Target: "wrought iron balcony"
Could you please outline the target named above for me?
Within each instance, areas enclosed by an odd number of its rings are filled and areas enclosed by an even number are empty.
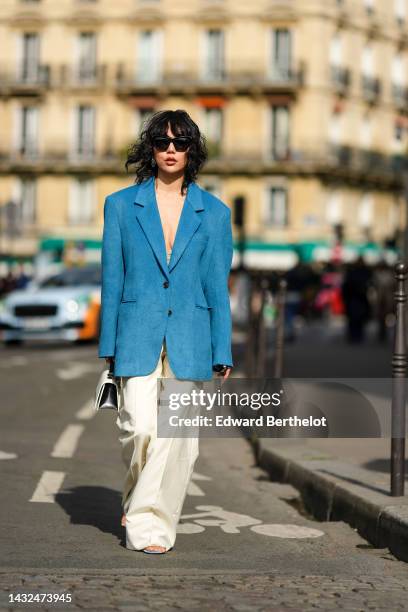
[[[92,144],[86,142],[70,146],[68,142],[53,142],[44,145],[39,150],[36,146],[25,143],[11,151],[6,149],[0,150],[0,171],[27,170],[40,174],[44,172],[51,173],[64,173],[68,171],[93,171],[103,173],[104,171],[118,173],[122,172],[123,161],[119,153],[107,148],[103,150],[96,149]]]
[[[366,101],[373,103],[377,101],[381,93],[381,84],[380,80],[376,77],[371,76],[363,74],[361,78],[362,91],[363,95]]]
[[[274,65],[268,71],[252,66],[244,66],[240,63],[228,69],[220,68],[212,70],[198,70],[183,64],[176,69],[150,72],[146,71],[142,72],[122,64],[118,65],[116,71],[116,87],[118,94],[127,95],[147,92],[154,93],[162,92],[181,93],[217,92],[223,93],[275,91],[296,89],[304,84],[305,68],[304,62],[295,67]]]
[[[367,150],[347,145],[318,143],[314,145],[308,142],[303,146],[295,147],[283,146],[270,152],[266,157],[256,153],[234,153],[226,150],[220,158],[208,160],[203,171],[224,174],[276,174],[323,176],[365,184],[381,185],[387,188],[401,187],[402,178],[402,170],[408,167],[408,156],[389,154],[374,150]]]
[[[65,64],[59,67],[58,76],[58,83],[60,87],[65,88],[83,89],[90,88],[102,88],[106,83],[106,65],[92,64],[80,64],[77,66],[65,65]]]
[[[346,93],[350,87],[351,79],[351,74],[348,68],[337,65],[330,65],[330,71],[331,81],[334,87],[338,93]]]
[[[12,71],[0,68],[0,95],[6,96],[15,95],[39,95],[45,90],[50,87],[50,65],[22,64],[16,71]]]
[[[392,96],[394,104],[401,110],[406,110],[408,107],[408,87],[394,84],[392,86]]]

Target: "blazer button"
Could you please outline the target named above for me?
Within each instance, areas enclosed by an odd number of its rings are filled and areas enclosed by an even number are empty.
[[[172,309],[168,310],[168,315],[171,315],[172,314],[172,310],[170,310]]]
[[[164,288],[168,288],[169,287],[169,283],[170,282],[167,281],[163,282],[163,286]]]

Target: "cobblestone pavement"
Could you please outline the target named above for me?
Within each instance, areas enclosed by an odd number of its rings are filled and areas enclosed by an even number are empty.
[[[364,575],[353,578],[307,575],[282,576],[277,574],[209,573],[203,572],[191,574],[185,572],[183,576],[158,572],[153,575],[133,575],[126,573],[119,575],[109,575],[105,572],[99,574],[88,572],[83,575],[68,575],[64,572],[41,576],[34,574],[1,574],[0,581],[2,589],[1,610],[33,609],[42,610],[66,609],[71,610],[125,610],[146,611],[162,609],[167,611],[178,610],[197,610],[201,612],[218,610],[243,612],[292,610],[306,612],[317,610],[332,611],[345,610],[366,612],[370,610],[389,612],[408,610],[408,582],[397,577],[375,578]],[[71,593],[73,603],[39,604],[7,604],[8,593]]]

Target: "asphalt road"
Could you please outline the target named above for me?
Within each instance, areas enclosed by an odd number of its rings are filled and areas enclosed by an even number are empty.
[[[168,610],[340,610],[408,610],[408,566],[383,550],[374,549],[344,522],[318,522],[304,513],[295,488],[269,481],[267,475],[255,465],[249,443],[241,438],[201,438],[200,454],[184,506],[175,547],[166,555],[148,555],[126,549],[121,519],[120,494],[124,475],[113,412],[93,413],[89,403],[104,361],[96,358],[96,346],[60,347],[30,345],[1,350],[0,373],[2,391],[0,447],[0,514],[1,548],[0,556],[1,610],[17,609],[19,604],[10,604],[10,593],[72,593],[72,603],[47,604],[65,609],[148,610],[163,606]],[[45,603],[33,603],[31,609],[47,609]]]

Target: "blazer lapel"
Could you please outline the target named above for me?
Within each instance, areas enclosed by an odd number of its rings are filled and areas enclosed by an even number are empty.
[[[166,249],[164,235],[155,193],[154,176],[140,183],[134,202],[136,205],[136,216],[145,234],[164,273],[168,277],[171,270],[176,264],[194,233],[201,223],[201,219],[197,211],[204,210],[200,188],[194,183],[190,183],[187,189],[187,194],[180,217],[175,237],[169,264],[167,265]]]
[[[194,183],[190,183],[187,189],[187,193],[177,229],[175,237],[172,251],[168,267],[170,272],[172,270],[180,258],[196,230],[197,230],[202,221],[198,211],[203,210],[202,198],[200,188]]]

